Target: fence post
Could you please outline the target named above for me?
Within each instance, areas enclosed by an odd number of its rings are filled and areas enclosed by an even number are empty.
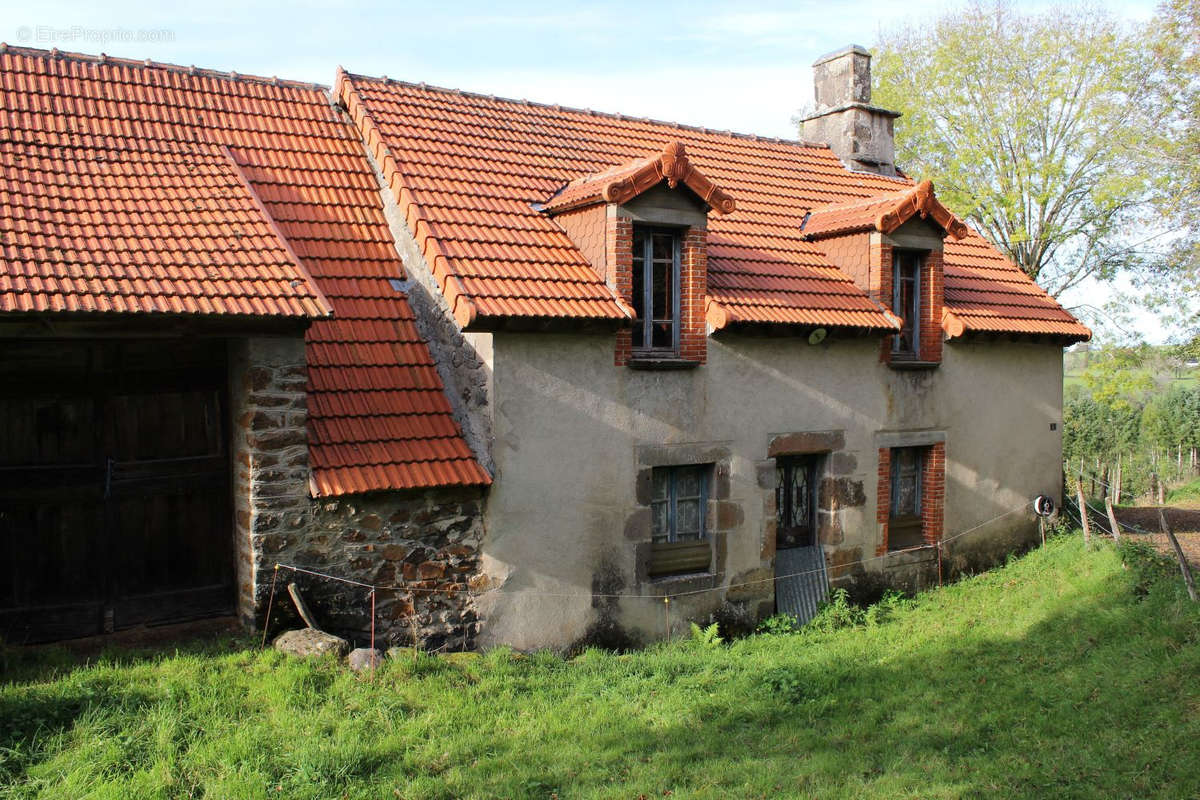
[[[1083,532],[1085,548],[1090,548],[1090,527],[1088,518],[1087,505],[1084,494],[1082,476],[1081,476],[1077,483],[1077,496],[1080,516]]]
[[[1114,539],[1118,544],[1120,543],[1119,526],[1118,522],[1116,518],[1111,497],[1105,497],[1105,506],[1109,522],[1112,535]]]
[[[1121,498],[1121,490],[1123,474],[1122,455],[1118,453],[1115,478],[1113,482],[1111,494],[1113,495],[1113,502],[1119,505]]]
[[[1174,533],[1166,520],[1164,511],[1160,507],[1159,512],[1160,526],[1163,532],[1168,538],[1176,554],[1189,596],[1193,602],[1197,602],[1197,591],[1189,563]]]

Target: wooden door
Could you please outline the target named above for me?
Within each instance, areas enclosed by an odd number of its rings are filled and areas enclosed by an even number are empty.
[[[9,642],[42,641],[86,635],[148,623],[173,621],[228,611],[232,604],[233,568],[229,468],[225,430],[225,362],[223,342],[130,341],[23,341],[0,344],[0,630]]]
[[[776,460],[776,550],[814,546],[816,542],[816,528],[817,476],[818,456],[798,456]]]

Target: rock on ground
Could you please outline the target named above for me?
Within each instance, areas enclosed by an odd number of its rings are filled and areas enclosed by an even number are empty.
[[[357,648],[350,653],[348,660],[348,664],[351,669],[356,672],[360,672],[377,668],[382,663],[384,656],[381,650],[368,648]]]
[[[287,631],[279,635],[274,641],[273,645],[276,650],[291,655],[303,657],[320,657],[333,652],[338,659],[349,651],[349,642],[339,637],[311,628]]]

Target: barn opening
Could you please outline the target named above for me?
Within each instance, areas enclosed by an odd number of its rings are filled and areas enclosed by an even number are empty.
[[[228,613],[233,611],[235,575],[231,487],[227,342],[222,339],[24,339],[0,341],[0,509],[0,636],[14,644],[55,640]]]

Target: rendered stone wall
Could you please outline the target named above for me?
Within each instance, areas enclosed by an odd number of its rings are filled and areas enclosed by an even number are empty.
[[[773,457],[782,453],[825,452],[819,494],[820,534],[833,582],[865,598],[887,586],[917,587],[937,580],[937,548],[879,553],[885,537],[877,516],[886,512],[887,465],[878,458],[881,447],[944,442],[943,520],[930,520],[929,535],[970,533],[949,543],[943,552],[947,577],[987,564],[1037,538],[1037,525],[1028,503],[1038,494],[1061,494],[1061,349],[1053,345],[997,341],[947,342],[940,368],[900,371],[878,362],[879,337],[830,337],[815,347],[801,337],[755,337],[732,334],[709,337],[707,365],[692,370],[644,371],[610,366],[613,337],[594,334],[496,334],[494,357],[497,480],[489,492],[482,568],[497,591],[476,598],[484,621],[480,644],[508,644],[521,649],[571,646],[602,626],[611,637],[658,638],[718,611],[729,601],[762,615],[773,602]],[[713,572],[649,580],[639,571],[648,524],[643,495],[646,452],[670,454],[673,463],[712,463],[714,471],[712,514],[727,512],[715,526]],[[938,498],[924,498],[931,513]],[[668,610],[661,595],[674,594]]]

